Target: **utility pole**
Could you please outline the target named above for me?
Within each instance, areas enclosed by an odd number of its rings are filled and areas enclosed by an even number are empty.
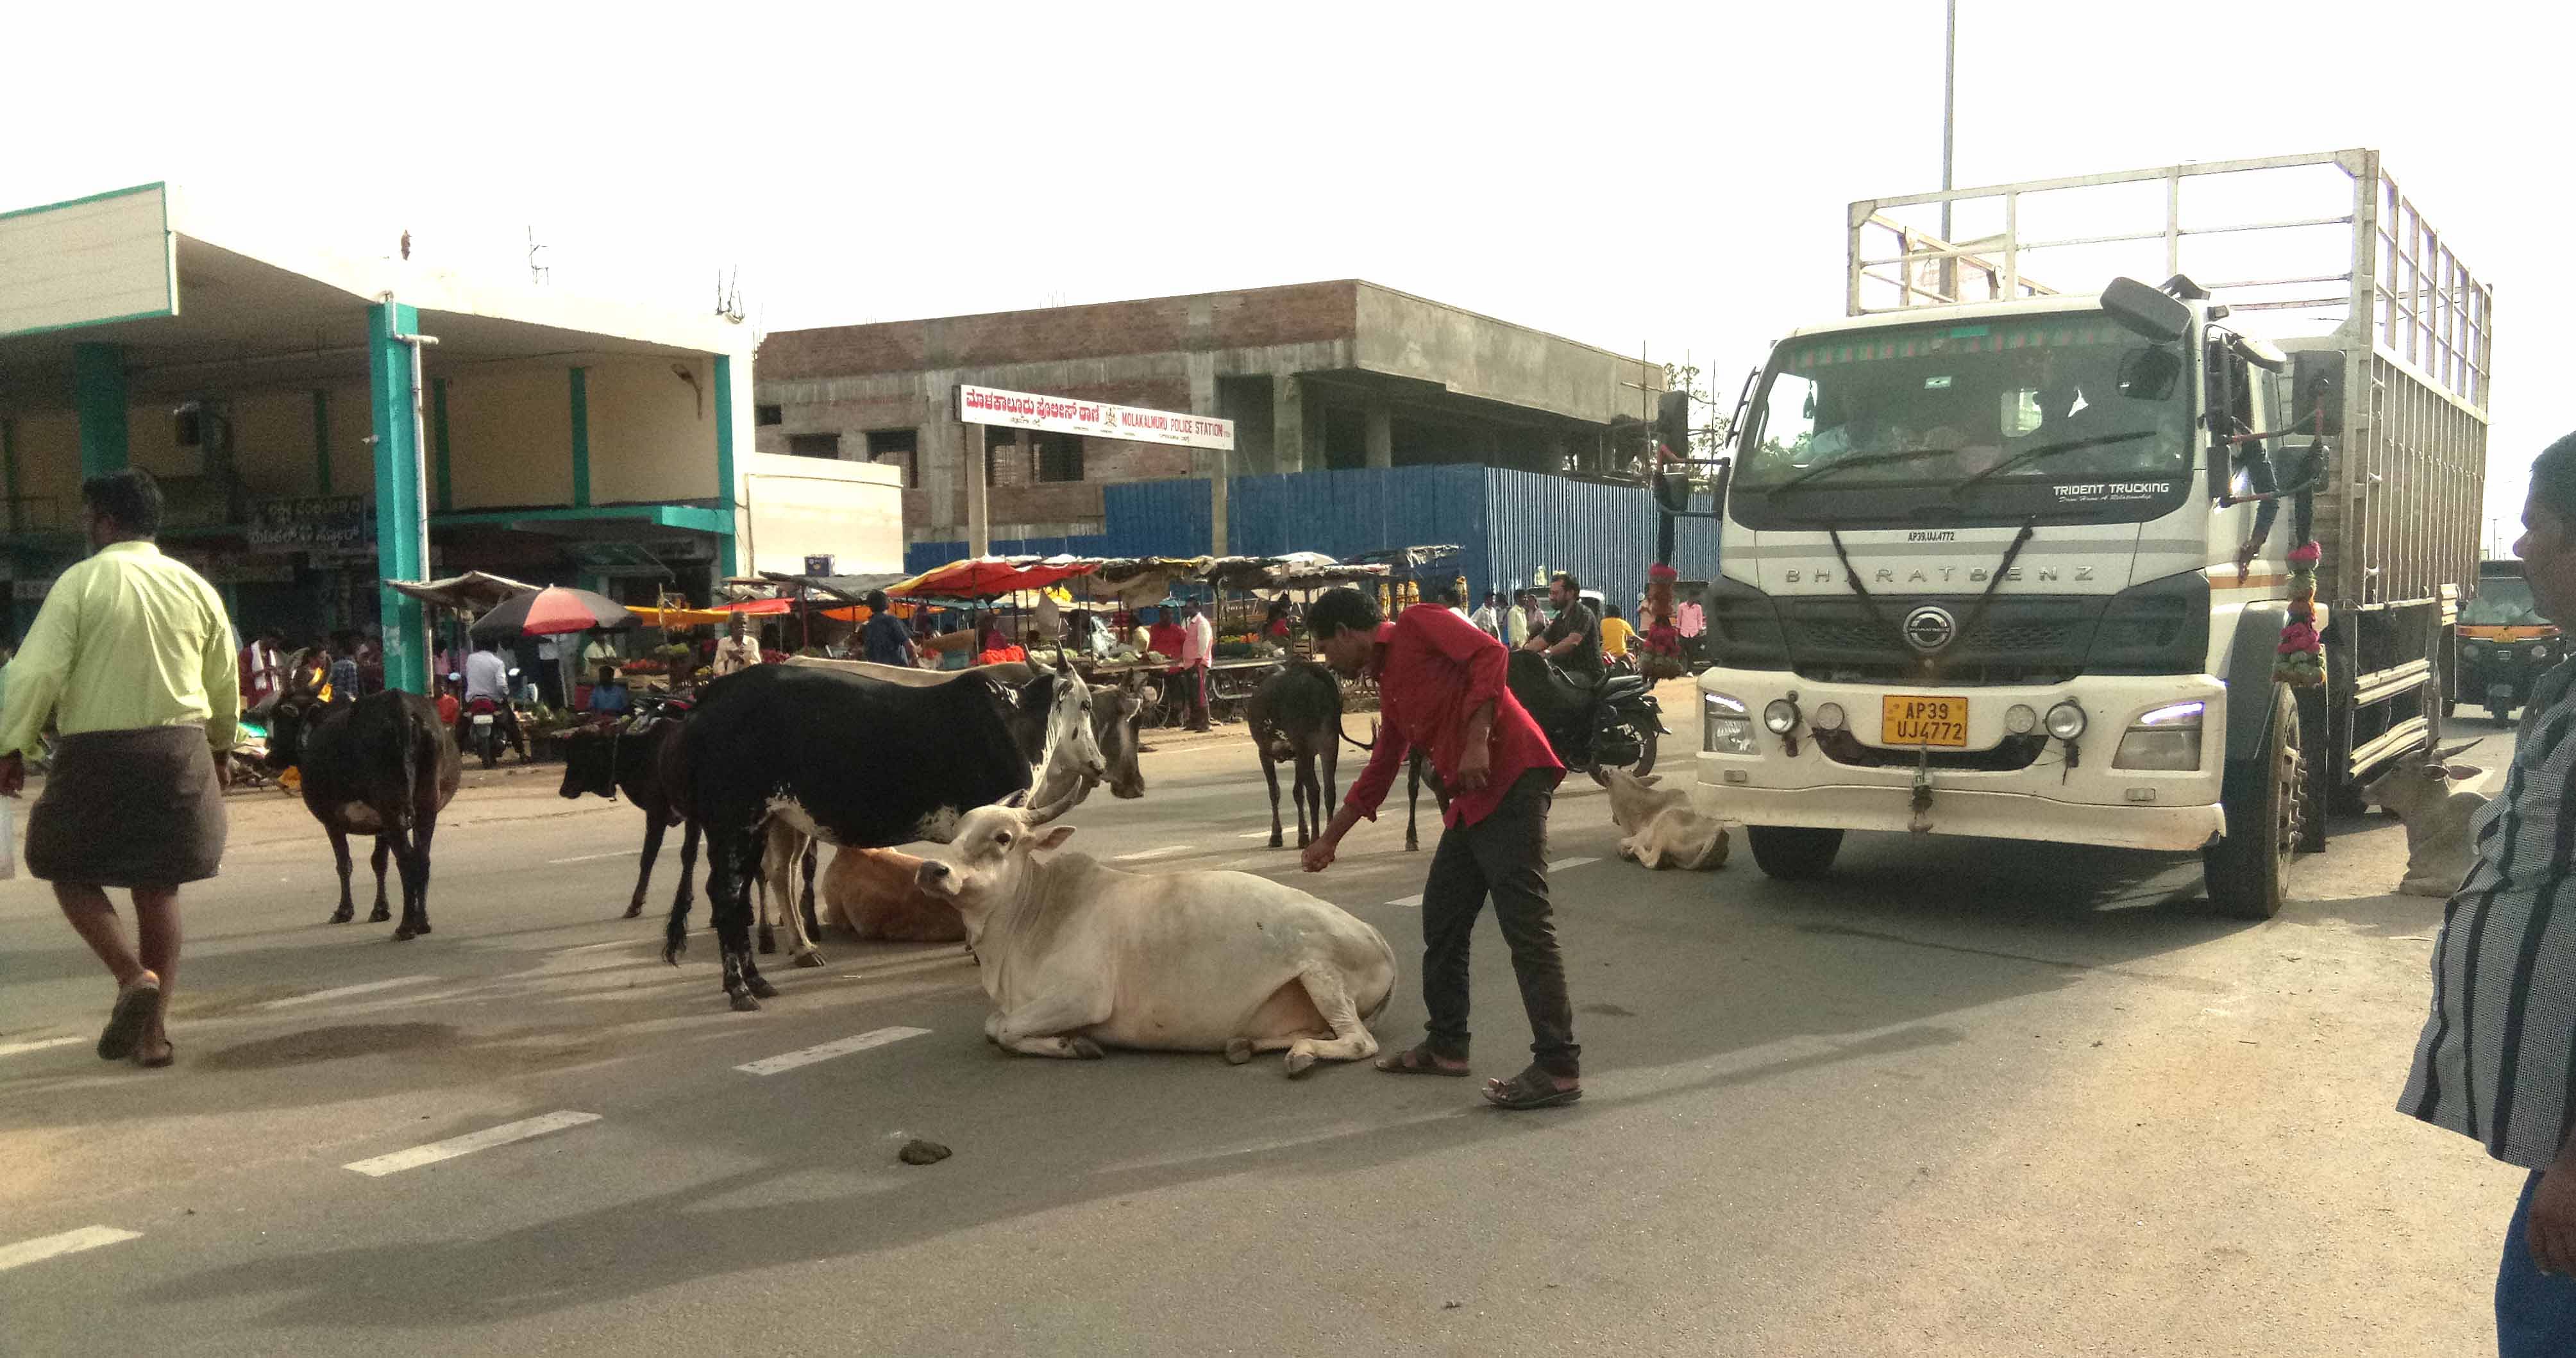
[[[1944,114],[1942,130],[1941,189],[1946,193],[1953,188],[1955,108],[1955,67],[1957,0],[1946,0],[1944,87]],[[1945,298],[1957,300],[1957,257],[1954,253],[1944,257],[1940,272]],[[1955,249],[1951,202],[1945,198],[1941,205],[1940,236],[1946,248]]]

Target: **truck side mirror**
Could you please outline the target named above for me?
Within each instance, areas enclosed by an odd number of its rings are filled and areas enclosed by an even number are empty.
[[[2128,278],[2115,278],[2102,292],[2101,301],[2105,312],[2124,329],[2156,343],[2172,343],[2182,340],[2189,331],[2190,310],[2182,301],[2168,293]]]
[[[2312,432],[2325,437],[2341,437],[2342,427],[2345,358],[2339,350],[2301,350],[2292,356],[2291,407],[2288,420],[2304,420],[2322,407],[2322,419]]]

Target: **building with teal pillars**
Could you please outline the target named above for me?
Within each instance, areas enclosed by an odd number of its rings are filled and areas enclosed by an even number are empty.
[[[704,602],[723,578],[751,570],[751,328],[722,313],[682,314],[574,296],[529,279],[469,280],[439,268],[405,236],[333,252],[299,236],[294,224],[256,210],[218,208],[163,183],[0,213],[0,487],[7,502],[0,565],[10,584],[9,640],[22,633],[53,574],[85,553],[78,492],[82,478],[134,464],[154,473],[168,503],[162,544],[216,581],[245,634],[276,628],[298,643],[342,629],[379,630],[387,685],[427,692],[431,636],[418,602],[382,584],[481,569],[536,583],[580,583],[640,603],[671,593]],[[900,489],[882,469],[860,468],[813,493],[798,541],[777,530],[758,564],[793,571],[802,555],[839,550],[843,570],[900,567]]]

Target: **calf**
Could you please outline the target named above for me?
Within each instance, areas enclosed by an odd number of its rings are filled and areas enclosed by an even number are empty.
[[[268,768],[299,771],[302,801],[330,836],[340,883],[338,904],[329,921],[342,924],[353,919],[349,835],[373,836],[376,892],[369,923],[389,920],[385,872],[388,855],[398,862],[404,897],[403,916],[393,936],[401,941],[432,932],[426,908],[431,844],[438,814],[455,795],[461,779],[461,759],[430,699],[393,689],[326,704],[299,684],[263,712],[269,729]]]
[[[1728,833],[1721,823],[1690,808],[1686,791],[1657,789],[1660,775],[1636,776],[1623,769],[1612,769],[1606,776],[1613,822],[1626,834],[1619,844],[1619,855],[1654,869],[1673,867],[1696,871],[1722,866],[1728,854]]]
[[[1269,847],[1284,847],[1276,770],[1277,764],[1294,760],[1293,794],[1298,824],[1297,846],[1302,849],[1328,825],[1337,796],[1335,775],[1342,696],[1338,681],[1326,667],[1313,661],[1290,660],[1265,676],[1246,705],[1247,722],[1269,793],[1273,819]]]
[[[2476,860],[2470,822],[2489,799],[2482,794],[2454,789],[2453,784],[2479,777],[2485,770],[2451,761],[2478,742],[2473,740],[2446,750],[2426,749],[2396,764],[2363,789],[2363,798],[2399,816],[2407,831],[2409,863],[2397,893],[2446,898],[2458,890]]]
[[[964,812],[1029,788],[1032,764],[1005,718],[1006,711],[1043,712],[1040,764],[1068,758],[1085,778],[1105,774],[1090,720],[1090,693],[1076,673],[1044,673],[1007,694],[982,679],[916,688],[811,666],[757,666],[706,687],[681,732],[674,785],[683,810],[704,832],[709,862],[708,894],[722,958],[724,987],[736,1010],[754,1010],[775,992],[752,962],[749,895],[765,824],[774,818],[795,833],[844,847],[878,848],[950,837]],[[675,963],[686,947],[685,906],[674,910],[666,932],[666,959]]]
[[[892,849],[844,848],[837,850],[822,880],[826,922],[839,923],[862,941],[951,942],[966,938],[964,922],[953,906],[919,886],[918,871],[924,860]]]
[[[675,746],[680,720],[676,715],[640,718],[624,726],[592,727],[575,730],[565,744],[566,770],[559,792],[567,800],[590,794],[613,798],[620,792],[645,814],[645,835],[639,872],[625,918],[636,918],[644,907],[653,868],[667,828],[685,821],[672,800],[663,775],[663,763]],[[699,852],[699,831],[693,822],[684,829],[676,908],[685,911],[691,897],[693,872]]]
[[[984,1027],[989,1040],[1011,1052],[1058,1057],[1098,1058],[1103,1044],[1139,1049],[1220,1051],[1237,1064],[1259,1051],[1286,1050],[1285,1069],[1294,1077],[1321,1059],[1362,1060],[1380,1049],[1368,1027],[1391,1000],[1396,977],[1395,954],[1378,930],[1326,901],[1258,875],[1217,871],[1138,874],[1111,869],[1080,853],[1037,860],[1034,851],[1059,847],[1073,830],[1042,828],[1070,803],[1039,807],[989,806],[966,813],[948,858],[924,861],[918,870],[921,887],[956,906],[994,1011]]]

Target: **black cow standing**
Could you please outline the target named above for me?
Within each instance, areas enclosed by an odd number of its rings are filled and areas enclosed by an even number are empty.
[[[682,720],[676,714],[645,719],[632,730],[614,726],[579,729],[566,742],[566,770],[559,792],[566,800],[588,794],[613,798],[620,792],[645,814],[645,834],[638,876],[625,918],[636,918],[643,910],[653,869],[668,827],[685,822],[671,795],[663,766],[675,751]],[[692,896],[692,877],[699,854],[700,834],[696,822],[685,823],[675,910],[686,911]]]
[[[1043,673],[1015,691],[975,678],[920,688],[813,666],[759,665],[707,686],[681,730],[670,786],[683,812],[702,829],[708,860],[707,892],[722,959],[724,987],[736,1010],[756,1010],[777,992],[758,972],[751,946],[751,885],[761,860],[763,825],[774,817],[793,830],[840,846],[878,848],[950,837],[961,814],[1029,788],[1032,762],[1004,720],[1007,709],[1044,711],[1048,744],[1073,740],[1075,763],[1092,779],[1105,773],[1091,727],[1088,690],[1076,675]],[[686,948],[686,901],[672,912],[666,935],[665,959],[675,964]]]
[[[352,919],[350,835],[373,836],[376,895],[369,923],[389,920],[385,875],[388,855],[398,862],[405,908],[393,938],[404,941],[432,931],[426,908],[431,843],[438,814],[454,796],[461,779],[461,760],[433,702],[422,696],[393,689],[327,703],[300,686],[280,697],[263,714],[269,726],[268,767],[299,770],[302,801],[329,834],[340,882],[339,902],[329,921],[342,924]]]
[[[1297,847],[1306,847],[1312,835],[1320,835],[1328,823],[1337,800],[1335,740],[1343,708],[1339,683],[1328,668],[1313,661],[1291,660],[1263,679],[1246,706],[1246,718],[1269,792],[1272,814],[1270,848],[1284,847],[1276,765],[1294,760],[1293,794],[1298,822]]]

